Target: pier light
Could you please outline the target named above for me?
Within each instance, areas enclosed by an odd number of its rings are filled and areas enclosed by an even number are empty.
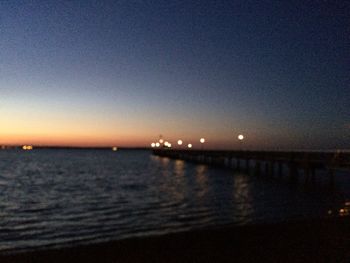
[[[156,147],[160,147],[160,143],[158,141],[155,145]]]
[[[183,141],[182,140],[178,140],[177,143],[178,145],[182,145],[183,143]]]
[[[161,144],[165,141],[163,139],[159,139],[159,143]]]
[[[205,142],[205,138],[200,138],[201,148],[202,151],[203,149],[203,145]]]
[[[188,148],[192,148],[192,144],[188,144]]]
[[[153,149],[156,145],[156,143],[152,142],[151,145],[151,146]]]
[[[168,148],[171,148],[172,147],[171,143],[168,143]]]
[[[167,141],[165,141],[164,144],[167,148],[169,144],[169,142]]]
[[[241,133],[239,136],[238,134],[238,138],[241,142],[244,138],[244,137]]]
[[[117,151],[118,149],[115,145],[113,148],[112,146],[112,151]]]

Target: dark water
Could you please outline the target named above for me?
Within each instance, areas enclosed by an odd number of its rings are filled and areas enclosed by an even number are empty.
[[[282,221],[290,219],[325,216],[328,210],[338,202],[339,196],[321,191],[308,190],[285,183],[240,173],[234,173],[230,170],[199,165],[152,156],[149,151],[120,151],[116,152],[97,150],[42,150],[24,151],[8,150],[0,152],[0,251],[37,248],[45,246],[66,246],[72,244],[106,241],[136,236],[159,234],[230,224],[245,224]]]

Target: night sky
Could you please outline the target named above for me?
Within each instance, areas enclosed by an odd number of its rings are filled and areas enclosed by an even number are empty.
[[[208,148],[238,148],[237,134],[245,134],[244,147],[251,149],[325,149],[350,147],[350,1],[344,1],[169,1],[137,0],[105,1],[13,1],[0,1],[0,144],[28,144],[84,146],[148,146],[161,135],[172,142],[180,138],[197,146],[200,137],[206,137]]]

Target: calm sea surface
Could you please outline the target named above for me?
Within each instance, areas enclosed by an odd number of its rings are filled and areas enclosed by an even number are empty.
[[[344,198],[344,193],[330,194],[320,190],[306,190],[302,187],[293,186],[285,182],[241,173],[235,173],[231,170],[212,167],[152,156],[150,151],[119,151],[115,152],[104,150],[37,150],[29,151],[8,150],[0,152],[0,251],[26,249],[50,246],[65,246],[73,244],[97,242],[120,239],[137,236],[150,235],[232,224],[247,224],[324,216]]]

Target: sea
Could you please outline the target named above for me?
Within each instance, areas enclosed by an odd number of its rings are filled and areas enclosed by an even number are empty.
[[[29,151],[11,150],[0,150],[0,253],[7,253],[56,247],[63,247],[103,242],[122,239],[228,226],[239,225],[272,223],[326,217],[337,212],[338,208],[350,197],[350,183],[349,174],[339,172],[336,176],[337,189],[329,191],[322,179],[314,185],[306,187],[303,183],[292,184],[285,178],[273,178],[266,176],[257,176],[251,173],[239,172],[226,168],[215,167],[155,156],[148,150],[120,150],[62,149],[36,149]],[[316,174],[318,178],[326,178],[326,174]]]

